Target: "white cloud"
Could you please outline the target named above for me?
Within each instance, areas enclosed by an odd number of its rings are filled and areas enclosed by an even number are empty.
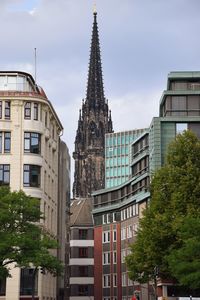
[[[198,39],[200,24],[199,12],[200,6],[200,0],[157,0],[97,0],[98,21],[101,47],[102,51],[102,63],[104,76],[105,96],[109,99],[109,105],[112,111],[114,129],[118,131],[148,126],[153,116],[157,116],[160,97],[166,86],[167,74],[172,70],[200,70],[200,64],[199,56],[200,50],[200,40]],[[34,48],[37,47],[37,81],[44,89],[48,97],[55,107],[65,128],[64,138],[72,152],[78,118],[78,112],[81,107],[81,99],[85,97],[87,78],[91,33],[93,20],[92,9],[94,0],[37,0],[32,1],[14,0],[0,0],[0,9],[1,25],[0,29],[1,41],[1,52],[0,61],[1,69],[18,70],[29,72],[34,76]]]
[[[145,91],[140,92],[142,93],[134,93],[126,94],[120,98],[112,97],[112,101],[110,101],[110,107],[112,111],[112,116],[114,128],[115,132],[116,131],[130,130],[138,128],[145,128],[149,127],[151,121],[154,116],[158,116],[158,109],[159,105],[160,91],[153,91],[149,92]]]

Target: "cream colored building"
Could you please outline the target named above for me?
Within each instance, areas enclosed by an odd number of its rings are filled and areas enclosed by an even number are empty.
[[[25,193],[37,198],[41,199],[41,210],[45,215],[44,225],[51,234],[57,236],[57,218],[58,196],[58,156],[60,137],[63,129],[61,124],[52,105],[41,88],[36,85],[31,75],[23,72],[0,72],[0,185],[9,184],[12,190],[16,190],[23,189]],[[5,295],[1,292],[0,299],[11,300],[28,299],[30,296],[30,287],[26,286],[25,280],[28,280],[29,274],[17,268],[12,268],[12,278],[7,279]],[[49,274],[45,275],[39,272],[38,277],[37,291],[39,300],[52,300],[56,299],[56,278]],[[31,273],[31,270],[26,271]]]

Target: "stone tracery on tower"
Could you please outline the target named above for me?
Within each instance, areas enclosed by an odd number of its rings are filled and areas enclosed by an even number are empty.
[[[74,198],[80,197],[85,198],[89,197],[93,191],[104,188],[105,175],[104,150],[105,149],[104,140],[105,133],[113,132],[111,113],[108,107],[108,103],[104,95],[104,91],[102,71],[100,47],[97,20],[97,13],[95,10],[92,16],[94,16],[91,45],[89,66],[86,96],[82,103],[82,107],[79,114],[78,127],[75,140],[75,150],[72,157],[75,159],[75,168],[73,190]]]

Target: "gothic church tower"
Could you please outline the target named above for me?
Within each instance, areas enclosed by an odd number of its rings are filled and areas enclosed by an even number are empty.
[[[79,117],[75,141],[75,150],[72,157],[75,159],[75,168],[73,190],[73,194],[74,198],[80,197],[85,198],[89,197],[93,191],[104,188],[105,178],[105,165],[104,160],[105,156],[104,151],[105,151],[104,138],[105,133],[113,132],[111,114],[108,107],[108,103],[104,95],[104,91],[102,74],[100,50],[98,30],[97,19],[97,13],[94,11],[94,20],[93,25],[91,47],[89,67],[87,87],[86,99],[83,99],[82,106]]]

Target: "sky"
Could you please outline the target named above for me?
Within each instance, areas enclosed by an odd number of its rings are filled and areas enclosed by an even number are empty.
[[[26,71],[34,76],[34,48],[37,48],[37,84],[42,86],[49,99],[52,103],[64,127],[64,132],[62,138],[68,145],[71,155],[74,149],[74,143],[79,113],[82,101],[86,93],[87,79],[93,16],[93,7],[96,2],[104,83],[104,89],[112,114],[114,131],[120,131],[148,127],[153,117],[158,116],[160,96],[166,88],[167,76],[170,71],[200,71],[200,0],[69,0],[0,0],[0,31],[1,41],[0,70]]]

